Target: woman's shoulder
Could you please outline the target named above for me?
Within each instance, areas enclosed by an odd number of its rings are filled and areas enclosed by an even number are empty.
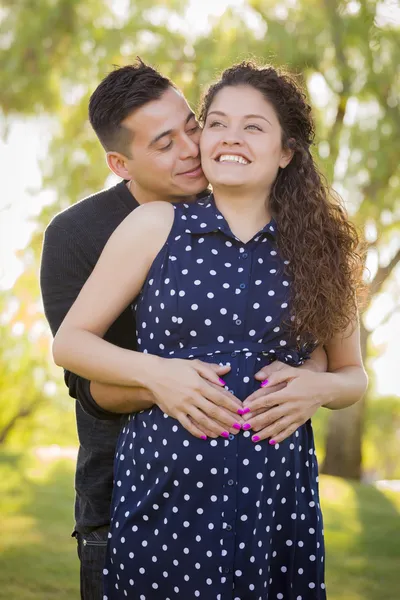
[[[171,229],[174,218],[174,208],[170,203],[161,201],[155,201],[143,204],[133,210],[122,222],[117,229],[118,235],[123,236],[125,235],[130,236],[134,234],[140,237],[146,237],[149,233],[154,234],[167,232]]]

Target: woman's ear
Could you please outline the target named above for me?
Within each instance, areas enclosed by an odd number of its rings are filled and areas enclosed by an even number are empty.
[[[290,138],[287,143],[286,145],[282,150],[281,158],[279,163],[279,167],[283,169],[284,168],[289,164],[292,159],[294,155],[296,142],[294,138]]]

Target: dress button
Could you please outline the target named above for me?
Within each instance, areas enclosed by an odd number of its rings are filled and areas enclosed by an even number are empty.
[[[237,326],[238,324],[238,326],[242,324],[242,321],[239,319],[238,318],[235,322]]]
[[[228,483],[229,487],[230,486],[234,485],[234,481],[233,479],[229,479],[227,483]]]
[[[232,526],[228,524],[226,526],[226,531],[232,531]]]
[[[248,253],[244,252],[246,253],[242,253],[241,257],[243,258],[241,259],[247,259],[248,257]]]
[[[241,283],[240,285],[239,283],[239,287],[240,289],[244,289],[246,288],[246,284],[245,283]]]
[[[226,567],[225,567],[221,570],[223,570],[223,573],[227,574],[230,573],[230,568]]]
[[[235,437],[234,434],[229,434],[229,440],[231,440],[231,442],[234,438]]]
[[[232,352],[231,355],[231,357],[236,357],[236,352]]]

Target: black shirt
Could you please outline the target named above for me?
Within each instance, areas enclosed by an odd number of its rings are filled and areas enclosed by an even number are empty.
[[[127,188],[124,181],[111,188],[102,191],[79,202],[55,216],[45,232],[40,278],[45,314],[54,336],[92,271],[107,241],[115,229],[138,204]],[[97,405],[90,393],[89,381],[65,370],[64,378],[70,394],[76,401],[76,416],[79,446],[75,483],[76,493],[75,512],[76,530],[84,534],[95,528],[109,524],[113,476],[113,465],[116,442],[120,431],[121,417],[108,412]],[[128,307],[104,336],[107,341],[124,348],[135,350],[136,341],[134,316]]]

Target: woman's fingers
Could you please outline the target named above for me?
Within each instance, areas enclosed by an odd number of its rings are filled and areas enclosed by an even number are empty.
[[[189,415],[182,413],[179,417],[179,421],[184,428],[191,434],[196,437],[202,439],[207,439],[210,435],[210,433],[202,430],[191,418]]]
[[[201,386],[200,391],[201,395],[212,402],[217,406],[221,407],[229,411],[233,414],[238,415],[238,409],[242,408],[243,404],[239,399],[230,392],[218,386],[207,381],[204,381],[204,384]]]
[[[244,400],[243,405],[250,407],[253,411],[253,405],[254,401],[266,398],[271,394],[275,392],[279,391],[286,387],[285,383],[263,387],[254,392]]]
[[[222,366],[214,364],[205,363],[199,360],[195,360],[191,362],[193,367],[201,377],[219,386],[226,386],[225,382],[222,377],[227,373],[228,373],[231,367],[228,365]]]
[[[290,423],[289,419],[283,418],[276,422],[275,422],[273,426],[267,427],[255,433],[252,437],[253,441],[260,441],[268,439],[270,444],[274,445],[281,442],[291,436],[298,428],[298,424],[294,423]]]
[[[195,406],[200,409],[208,418],[224,427],[224,431],[228,431],[233,433],[239,431],[244,423],[243,418],[235,412],[233,412],[216,403],[209,397],[213,395],[214,390],[205,393],[208,395],[204,397],[199,396]]]
[[[193,405],[190,409],[189,416],[199,429],[203,430],[210,437],[226,437],[230,434],[238,433],[239,429],[233,427],[234,420],[228,416],[229,424],[221,422],[214,418],[210,418],[207,412]]]

